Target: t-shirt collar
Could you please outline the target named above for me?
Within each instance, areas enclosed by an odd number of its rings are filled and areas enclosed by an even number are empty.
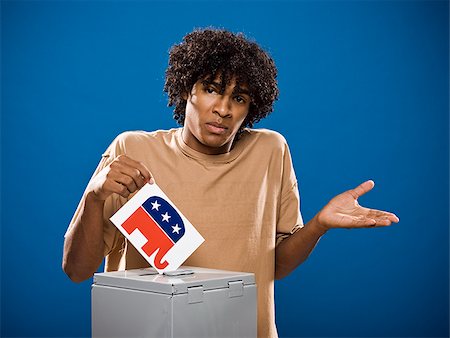
[[[214,155],[206,154],[200,152],[193,149],[186,144],[183,139],[182,135],[183,127],[177,129],[175,136],[176,141],[178,146],[185,155],[192,158],[203,161],[211,163],[228,163],[233,161],[240,155],[242,151],[245,147],[247,130],[245,130],[238,141],[234,145],[232,149],[227,153]]]

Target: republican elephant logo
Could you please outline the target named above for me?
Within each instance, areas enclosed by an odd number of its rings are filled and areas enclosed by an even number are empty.
[[[170,203],[160,196],[151,196],[125,220],[122,226],[129,235],[137,228],[148,241],[142,246],[142,250],[150,257],[156,252],[154,262],[154,266],[158,269],[163,269],[167,267],[169,263],[164,258],[167,252],[182,238],[185,233],[185,227],[182,219],[178,212],[173,207]]]

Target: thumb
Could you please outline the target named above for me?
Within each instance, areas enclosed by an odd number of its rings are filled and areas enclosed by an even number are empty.
[[[365,182],[364,182],[354,189],[349,190],[349,191],[355,199],[357,199],[361,196],[373,189],[374,185],[375,185],[374,181],[370,180],[369,180]]]

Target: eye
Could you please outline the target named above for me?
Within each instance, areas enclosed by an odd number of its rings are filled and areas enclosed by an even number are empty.
[[[245,103],[246,101],[244,97],[239,95],[237,96],[235,96],[235,98],[236,102],[241,103]]]
[[[212,87],[206,87],[205,90],[207,93],[211,94],[216,92],[216,90]]]

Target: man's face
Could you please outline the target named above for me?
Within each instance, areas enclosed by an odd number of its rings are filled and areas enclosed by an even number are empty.
[[[221,94],[220,77],[211,80],[200,80],[196,82],[187,97],[186,110],[183,132],[183,139],[186,144],[193,149],[206,154],[222,154],[230,151],[236,134],[248,113],[250,105],[250,98],[246,85],[237,86],[234,78]]]

